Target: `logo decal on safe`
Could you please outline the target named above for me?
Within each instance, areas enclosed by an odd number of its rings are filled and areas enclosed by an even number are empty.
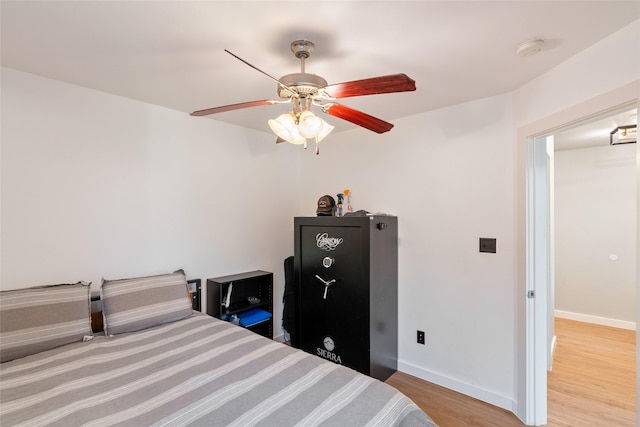
[[[317,247],[327,251],[331,251],[335,250],[337,246],[343,242],[343,238],[328,237],[328,233],[317,233],[316,238]]]
[[[331,337],[326,337],[323,342],[323,343],[325,347],[328,351],[333,351],[334,347],[335,349],[335,344]]]
[[[331,337],[325,337],[323,341],[324,349],[317,347],[317,355],[321,357],[332,361],[339,364],[343,364],[340,356],[332,352],[335,348],[335,343]]]

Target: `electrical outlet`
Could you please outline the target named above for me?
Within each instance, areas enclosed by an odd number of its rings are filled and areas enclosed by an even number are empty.
[[[425,345],[425,332],[423,331],[418,330],[417,333],[417,343],[420,344]]]

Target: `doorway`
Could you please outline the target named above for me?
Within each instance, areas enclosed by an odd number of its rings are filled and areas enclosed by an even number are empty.
[[[548,373],[547,384],[548,398],[547,421],[552,424],[560,422],[594,424],[601,421],[588,408],[598,407],[599,416],[617,420],[618,425],[635,425],[635,384],[630,377],[635,371],[631,357],[635,354],[636,246],[636,146],[632,144],[611,145],[609,132],[622,126],[637,126],[637,108],[621,110],[557,132],[548,141],[549,172],[551,176],[550,197],[550,247],[548,308]],[[576,410],[564,403],[568,400],[581,403],[583,410]],[[607,390],[614,403],[594,390]],[[554,358],[557,357],[557,368],[552,370]],[[577,376],[579,368],[589,366]]]
[[[549,318],[553,315],[547,297],[549,293],[548,285],[550,244],[547,231],[549,226],[548,185],[548,158],[545,145],[548,136],[624,109],[638,107],[636,83],[632,83],[522,128],[518,129],[518,140],[526,142],[518,147],[518,155],[525,170],[519,177],[518,186],[526,197],[518,205],[518,228],[525,232],[519,235],[518,252],[519,290],[516,301],[518,314],[517,338],[518,342],[517,373],[519,379],[517,389],[518,403],[516,413],[527,425],[544,425],[547,421],[547,369],[550,356],[548,341]],[[636,290],[640,278],[636,276]]]
[[[610,132],[620,126],[637,125],[637,108],[615,112],[554,134],[550,172],[555,177],[551,190],[552,221],[550,242],[555,255],[552,259],[550,288],[554,298],[549,302],[557,317],[626,329],[635,329],[635,268],[636,237],[632,230],[636,230],[636,196],[635,167],[636,147],[632,144],[610,145]]]

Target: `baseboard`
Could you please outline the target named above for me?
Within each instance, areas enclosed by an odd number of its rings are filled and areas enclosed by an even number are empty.
[[[554,312],[555,317],[584,322],[630,330],[636,330],[636,322],[625,321],[621,320],[606,318],[602,317],[570,312],[566,311],[556,310]]]
[[[424,380],[452,390],[474,398],[514,413],[515,414],[516,405],[515,401],[506,397],[478,387],[464,382],[447,377],[402,361],[398,361],[398,369],[403,372]]]

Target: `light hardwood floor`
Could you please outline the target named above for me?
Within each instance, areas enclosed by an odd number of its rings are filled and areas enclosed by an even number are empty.
[[[557,341],[552,370],[548,375],[548,427],[635,427],[636,415],[635,362],[635,331],[613,328],[558,318],[555,325]],[[519,427],[524,426],[512,413],[397,371],[386,382],[407,395],[442,427],[465,427],[470,426],[485,427]]]

